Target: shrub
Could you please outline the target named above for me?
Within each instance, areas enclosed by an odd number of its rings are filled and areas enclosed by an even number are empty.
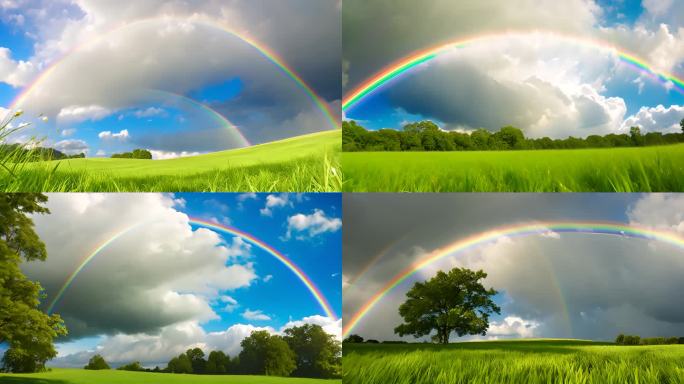
[[[122,367],[117,368],[117,370],[130,371],[142,371],[146,370],[142,367],[141,363],[136,361],[136,362],[121,366]]]
[[[97,354],[90,358],[88,365],[85,366],[84,369],[89,370],[106,370],[111,369],[104,359],[101,355]]]

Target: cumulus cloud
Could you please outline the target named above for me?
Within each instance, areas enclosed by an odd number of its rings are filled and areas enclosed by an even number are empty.
[[[164,160],[177,158],[186,157],[196,156],[200,154],[200,152],[190,152],[184,151],[178,152],[168,151],[154,150],[150,150],[153,160]]]
[[[11,52],[8,48],[0,47],[0,81],[8,84],[14,87],[21,87],[26,85],[35,74],[37,72],[37,68],[30,62],[24,61],[16,61],[12,59]]]
[[[648,194],[641,198],[633,205],[632,205],[627,213],[631,223],[657,229],[674,231],[684,234],[684,196],[676,194]]]
[[[54,148],[62,152],[70,155],[84,153],[88,153],[89,149],[88,145],[85,141],[78,139],[74,140],[63,140],[59,141],[53,145]]]
[[[76,129],[72,128],[67,128],[69,129],[64,129],[61,131],[61,135],[65,137],[72,136],[75,132],[76,134]]]
[[[271,317],[265,314],[264,314],[262,310],[253,310],[247,309],[242,313],[242,317],[246,319],[246,320],[257,321],[266,321],[271,320]]]
[[[300,235],[296,238],[301,239],[310,238],[328,232],[337,232],[342,226],[342,220],[338,218],[332,218],[327,216],[323,210],[315,209],[312,214],[305,214],[299,213],[289,217],[287,221],[288,226],[286,236],[287,239],[291,238],[293,234]]]
[[[103,131],[98,134],[98,137],[102,140],[109,141],[107,140],[127,141],[130,137],[129,133],[127,129],[124,129],[117,133],[114,133],[110,131]]]
[[[666,108],[662,104],[655,107],[641,107],[637,113],[628,117],[622,125],[623,130],[629,130],[630,127],[637,126],[648,132],[680,132],[681,128],[679,124],[684,117],[684,106],[672,105]]]
[[[517,316],[507,316],[501,321],[492,321],[488,329],[487,336],[498,337],[525,338],[535,337],[535,329],[539,327],[539,323],[535,321],[531,321],[523,319]]]
[[[94,248],[111,240],[88,265],[67,290],[54,309],[65,319],[72,338],[105,334],[154,332],[172,324],[187,321],[205,322],[217,317],[210,305],[211,299],[220,293],[248,286],[258,278],[249,259],[249,246],[233,241],[226,246],[219,235],[207,229],[192,230],[188,216],[175,208],[178,203],[172,196],[153,194],[99,194],[63,195],[50,195],[48,205],[53,214],[35,217],[36,228],[50,255],[46,262],[25,264],[25,271],[30,278],[40,281],[48,296],[48,301],[53,300],[66,278]],[[70,225],[64,225],[64,217],[70,218]],[[115,240],[111,239],[117,234],[121,235]]]
[[[69,122],[79,122],[89,120],[95,121],[100,120],[108,116],[113,112],[109,109],[98,105],[90,105],[88,106],[71,106],[62,108],[57,115],[57,117],[60,121]]]
[[[266,216],[272,216],[274,209],[291,205],[290,199],[288,194],[283,194],[277,195],[273,194],[269,194],[266,198],[265,206],[260,211],[261,215]]]
[[[89,358],[96,353],[101,354],[110,363],[118,365],[132,361],[140,361],[147,366],[153,366],[158,365],[163,368],[171,358],[185,351],[189,348],[197,347],[201,348],[206,352],[213,350],[221,350],[233,357],[237,356],[241,350],[240,342],[254,331],[264,330],[274,334],[281,334],[284,330],[293,326],[300,326],[304,324],[313,324],[320,325],[325,331],[341,340],[341,320],[334,320],[318,315],[314,315],[291,321],[279,329],[255,326],[250,324],[235,324],[222,331],[214,332],[207,332],[198,324],[194,322],[183,322],[163,327],[157,334],[119,334],[108,337],[101,341],[94,350],[77,352],[62,356],[51,361],[51,365],[63,367],[81,367],[86,364]]]

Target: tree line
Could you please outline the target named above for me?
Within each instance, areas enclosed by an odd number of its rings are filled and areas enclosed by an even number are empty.
[[[154,372],[178,374],[217,375],[258,375],[321,378],[341,378],[341,344],[333,336],[328,334],[318,325],[307,324],[286,329],[281,336],[272,334],[267,331],[254,331],[241,342],[242,351],[233,358],[221,351],[210,351],[208,355],[200,348],[192,348],[171,359],[165,368],[144,369],[138,361],[116,368],[120,370]],[[90,370],[101,370],[112,369],[101,355],[94,355],[84,368]]]
[[[552,139],[548,137],[536,138],[526,138],[521,129],[510,126],[502,127],[498,132],[491,132],[485,129],[478,129],[471,132],[443,131],[433,121],[423,121],[406,124],[401,130],[385,129],[370,131],[353,121],[344,121],[342,125],[342,141],[343,151],[349,152],[360,151],[475,151],[508,150],[563,149],[634,147],[674,144],[684,142],[684,118],[680,123],[682,133],[673,133],[649,132],[644,134],[639,127],[632,127],[629,134],[591,135],[585,138],[570,137],[563,139]]]
[[[18,160],[22,162],[31,162],[44,161],[59,160],[77,158],[84,158],[86,157],[85,153],[81,153],[70,155],[64,153],[54,148],[42,147],[27,148],[19,144],[0,144],[0,157],[4,157]]]
[[[115,158],[136,159],[152,159],[152,155],[151,152],[145,149],[135,149],[131,152],[117,153],[111,155],[111,158]]]
[[[680,344],[684,344],[684,337],[660,337],[642,338],[637,335],[629,335],[619,334],[616,338],[615,343],[619,345],[661,345]]]

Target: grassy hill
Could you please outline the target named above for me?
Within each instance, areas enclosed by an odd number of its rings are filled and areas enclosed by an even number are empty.
[[[445,346],[432,344],[344,344],[343,381],[356,384],[409,383],[415,384],[488,383],[580,383],[584,384],[603,383],[684,383],[684,345],[632,346],[617,346],[610,343],[595,342],[583,340],[563,340],[545,339],[456,343]]]
[[[341,380],[332,380],[289,378],[258,376],[209,376],[167,374],[140,372],[131,372],[111,370],[103,371],[88,371],[81,369],[54,369],[48,372],[33,374],[6,374],[0,373],[0,383],[5,384],[135,384],[204,384],[223,383],[246,384],[324,384],[341,383]]]
[[[191,157],[163,160],[112,159],[97,158],[64,160],[24,164],[15,177],[0,171],[0,183],[6,191],[120,191],[124,192],[151,191],[171,192],[182,191],[340,191],[341,179],[339,171],[340,131],[326,131],[240,149],[224,151]]]
[[[346,152],[342,154],[342,165],[344,172],[344,191],[351,192],[589,192],[684,192],[684,144],[675,145],[651,147],[565,150],[500,151],[470,152]]]

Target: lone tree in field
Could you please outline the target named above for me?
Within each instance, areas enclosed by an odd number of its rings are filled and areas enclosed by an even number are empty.
[[[67,333],[62,320],[58,315],[47,315],[39,309],[42,288],[39,283],[30,281],[21,271],[19,264],[23,261],[45,260],[47,255],[45,246],[33,229],[33,221],[27,215],[50,213],[40,204],[47,201],[47,197],[41,194],[11,194],[0,194],[0,344],[8,347],[3,357],[3,370],[13,372],[33,372],[43,370],[46,361],[56,356],[53,339]]]
[[[84,367],[84,369],[89,370],[107,370],[111,369],[107,362],[105,360],[101,355],[97,354],[96,354],[89,359],[89,363]]]
[[[487,274],[481,270],[475,271],[464,268],[455,268],[448,272],[439,271],[436,276],[425,282],[416,282],[407,294],[407,301],[399,307],[399,312],[405,321],[393,331],[401,336],[412,335],[417,338],[429,335],[435,330],[437,334],[432,337],[433,341],[443,344],[448,344],[450,335],[455,332],[459,336],[480,334],[485,335],[489,325],[489,315],[493,313],[500,313],[500,309],[491,298],[498,293],[493,288],[485,289],[480,280],[486,278]]]

